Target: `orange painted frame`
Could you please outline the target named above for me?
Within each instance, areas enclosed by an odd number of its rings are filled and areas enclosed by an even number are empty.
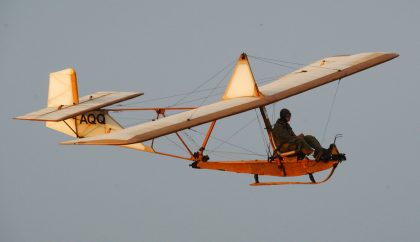
[[[273,160],[251,160],[229,161],[209,161],[205,160],[203,153],[213,131],[217,120],[211,122],[205,137],[199,150],[194,154],[187,144],[177,132],[175,133],[182,144],[190,155],[190,157],[186,157],[157,151],[152,152],[159,155],[193,161],[190,166],[194,168],[201,169],[216,170],[228,172],[251,174],[257,177],[259,175],[286,177],[292,177],[305,175],[309,175],[329,169],[331,170],[327,177],[323,180],[319,182],[312,181],[310,182],[285,181],[279,182],[257,182],[257,178],[255,183],[249,184],[253,186],[272,185],[308,184],[319,184],[325,182],[330,179],[339,163],[339,161],[334,161],[320,162],[306,158],[298,161],[297,156],[289,156],[283,157],[280,155],[276,155]],[[106,109],[110,111],[135,111],[152,110],[157,113],[157,120],[161,116],[165,117],[165,111],[170,110],[195,109],[194,108],[142,108],[120,109]],[[278,153],[272,136],[270,121],[266,113],[265,107],[259,107],[274,154]],[[338,149],[334,151],[338,154]]]

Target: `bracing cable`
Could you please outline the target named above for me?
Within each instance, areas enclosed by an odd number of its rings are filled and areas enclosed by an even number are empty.
[[[227,71],[219,81],[217,84],[210,92],[202,101],[199,106],[202,106],[209,97],[213,94],[214,90],[216,90],[222,82],[223,81],[224,81],[233,68],[233,65],[232,64],[228,65],[231,66],[230,71]],[[195,110],[193,110],[190,115],[188,119],[190,119],[193,115],[195,112]],[[226,69],[225,67],[224,70]],[[219,73],[221,73],[220,71]]]
[[[212,139],[214,139],[220,142],[223,142],[223,144],[229,145],[236,148],[241,149],[241,150],[249,152],[257,156],[265,157],[264,156],[264,155],[251,150],[241,146],[228,142],[228,140],[225,140],[215,136],[212,136]],[[197,130],[191,128],[190,130],[199,134],[203,136],[207,135],[206,134]],[[217,150],[216,149],[212,149],[212,152],[217,152]]]
[[[297,67],[289,66],[291,65],[302,66],[302,67],[307,65],[305,64],[295,62],[279,60],[270,58],[259,57],[255,56],[249,56],[257,60],[268,63],[284,67],[290,69],[294,69]],[[330,70],[341,71],[340,69],[326,67],[314,65],[308,65],[311,67],[322,69],[326,69]],[[281,63],[287,63],[285,64],[279,64]],[[290,64],[290,65],[286,65],[286,64]]]
[[[181,102],[188,96],[194,93],[202,87],[218,76],[218,75],[222,73],[227,69],[234,64],[235,61],[233,61],[224,67],[219,71],[208,79],[206,80],[193,90],[190,92],[186,94],[174,104],[170,106],[175,106],[179,104]],[[214,91],[214,87],[211,91],[213,92]],[[220,83],[223,79],[219,82],[220,85]]]
[[[324,143],[324,141],[326,133],[331,117],[333,110],[334,105],[336,100],[336,98],[338,91],[340,85],[341,79],[339,79],[337,84],[333,98],[329,109],[328,119],[327,120],[324,129],[321,141],[321,143]]]
[[[231,139],[241,131],[247,127],[251,124],[257,119],[255,118],[253,119],[247,123],[242,127],[235,132],[230,136],[219,144],[219,145],[214,148],[215,151],[230,140]]]

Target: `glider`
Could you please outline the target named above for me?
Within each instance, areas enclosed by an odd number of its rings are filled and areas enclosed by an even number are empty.
[[[282,153],[276,150],[276,145],[272,137],[270,121],[265,107],[269,105],[317,87],[340,79],[398,57],[396,53],[371,52],[355,54],[335,56],[322,59],[294,71],[266,85],[258,86],[255,80],[246,54],[242,53],[237,61],[229,82],[220,101],[199,107],[181,108],[140,108],[136,110],[155,110],[157,114],[157,119],[130,127],[124,128],[108,113],[112,111],[123,111],[123,109],[106,109],[105,107],[143,95],[138,92],[98,92],[79,98],[76,73],[72,68],[49,74],[48,104],[46,108],[27,114],[15,118],[20,120],[45,121],[47,127],[76,138],[76,139],[60,143],[70,145],[114,145],[191,161],[190,166],[194,168],[251,174],[255,176],[253,186],[272,185],[301,184],[319,184],[328,180],[340,162],[346,158],[339,153],[335,142],[329,147],[332,154],[331,161],[317,161],[306,156],[300,156],[297,151]],[[265,160],[246,160],[212,161],[205,153],[206,147],[218,120],[254,109],[259,109],[265,126],[273,155]],[[189,155],[185,156],[157,151],[153,144],[154,139],[171,134],[175,134]],[[178,132],[206,123],[210,123],[208,130],[198,150],[192,150]],[[260,175],[265,176],[290,177],[308,175],[311,181],[305,182],[294,181],[262,182],[258,181]],[[329,169],[331,171],[324,180],[315,181],[313,174]],[[182,112],[168,116],[164,113],[168,110],[183,110]],[[152,141],[151,145],[145,145],[145,141]]]

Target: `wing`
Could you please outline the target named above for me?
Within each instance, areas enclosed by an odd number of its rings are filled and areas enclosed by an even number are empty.
[[[388,53],[373,52],[350,55],[329,57],[315,62],[278,79],[264,86],[258,87],[259,95],[255,95],[241,96],[223,100],[215,103],[153,121],[141,124],[119,131],[108,134],[87,138],[64,142],[61,144],[81,144],[104,145],[121,145],[142,142],[202,124],[273,103],[278,101],[314,88],[382,63],[397,57],[397,53]]]

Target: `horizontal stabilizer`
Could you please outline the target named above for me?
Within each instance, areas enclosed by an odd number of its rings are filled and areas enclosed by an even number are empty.
[[[56,107],[49,107],[21,116],[14,118],[17,119],[23,120],[42,121],[52,121],[56,122],[65,120],[87,112],[91,111],[117,103],[143,95],[143,93],[133,92],[97,92],[80,98],[79,103],[74,105],[64,105]]]

